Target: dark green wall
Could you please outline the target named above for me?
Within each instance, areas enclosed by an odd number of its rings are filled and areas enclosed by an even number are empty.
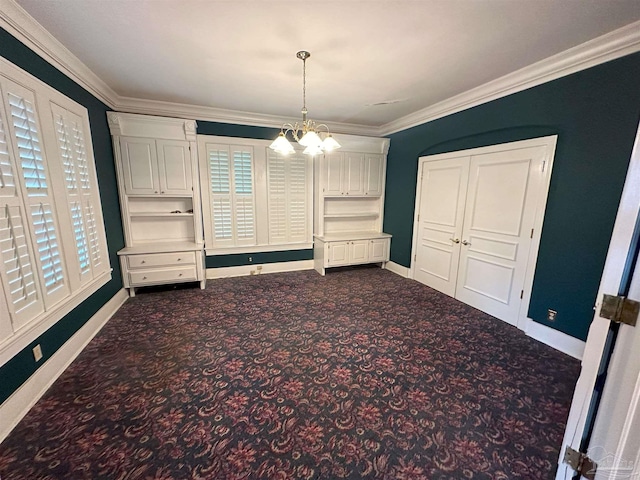
[[[124,246],[124,242],[110,134],[107,123],[106,114],[109,108],[87,91],[52,66],[5,31],[0,28],[0,55],[87,108],[89,113],[98,180],[108,243],[110,261],[113,268],[113,279],[53,326],[36,340],[0,368],[0,404],[16,390],[53,354],[101,308],[117,292],[122,288],[121,274],[116,252]],[[44,357],[37,365],[33,359],[32,348],[37,342],[41,345]]]
[[[274,252],[264,252],[240,254],[206,256],[206,268],[212,268],[238,266],[304,260],[308,260],[313,259],[313,249],[305,249],[303,250],[297,250]],[[266,140],[271,140],[276,138],[280,130],[275,128],[261,127],[203,121],[197,120],[197,134],[233,137],[248,138]]]
[[[529,312],[529,318],[580,339],[586,339],[611,234],[640,116],[640,54],[637,53],[446,117],[393,134],[388,157],[384,231],[392,234],[391,261],[408,267],[410,263],[418,156],[433,154],[557,134],[558,140]],[[551,323],[545,320],[548,308],[558,311],[557,321]]]

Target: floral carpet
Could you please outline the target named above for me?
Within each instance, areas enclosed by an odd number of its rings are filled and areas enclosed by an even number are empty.
[[[208,281],[207,289],[188,288],[140,293],[123,306],[0,446],[0,476],[1,480],[36,479],[466,479],[553,479],[573,389],[579,372],[579,362],[533,340],[514,327],[417,283],[376,267],[327,273],[323,278],[313,270]]]

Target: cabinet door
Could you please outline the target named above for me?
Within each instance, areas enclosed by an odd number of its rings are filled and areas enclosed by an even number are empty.
[[[192,177],[189,147],[189,143],[184,141],[157,140],[158,169],[160,193],[165,194],[186,194],[191,195],[192,191]]]
[[[325,155],[324,160],[324,182],[323,191],[324,195],[342,195],[343,191],[342,189],[343,179],[343,153],[333,153]]]
[[[357,241],[352,241],[350,247],[350,263],[356,264],[361,263],[366,263],[369,261],[368,250],[370,240],[359,240]]]
[[[344,171],[343,194],[350,195],[364,195],[364,155],[356,153],[346,153],[344,160]]]
[[[370,241],[369,250],[369,260],[372,262],[384,262],[388,261],[389,241],[388,239],[374,239]]]
[[[125,189],[127,194],[160,194],[158,175],[157,158],[155,140],[151,139],[140,138],[122,137],[120,142]]]
[[[382,195],[382,176],[383,159],[382,155],[367,155],[365,161],[365,176],[364,195],[377,196]]]
[[[349,262],[349,257],[348,253],[349,249],[349,242],[335,242],[327,243],[328,247],[327,263],[332,266],[343,265],[347,265]]]

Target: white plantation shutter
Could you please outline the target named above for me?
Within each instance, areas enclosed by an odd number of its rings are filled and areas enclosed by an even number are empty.
[[[102,242],[96,226],[96,212],[93,206],[95,196],[92,187],[89,174],[89,163],[82,120],[79,116],[55,104],[51,104],[59,155],[64,167],[64,182],[66,190],[67,206],[71,220],[71,225],[76,254],[77,274],[81,285],[93,279],[94,271],[99,272],[102,258]]]
[[[2,255],[2,268],[9,304],[9,309],[12,317],[14,330],[18,329],[44,310],[43,302],[38,289],[32,252],[30,248],[27,230],[23,222],[24,215],[19,205],[10,205],[5,201],[0,211],[0,251]]]
[[[221,244],[226,243],[233,244],[232,212],[231,199],[231,182],[229,152],[227,148],[216,146],[209,146],[207,152],[209,162],[210,180],[212,199],[212,209],[214,236],[215,242]]]
[[[284,156],[270,150],[267,152],[268,158],[268,193],[269,215],[269,243],[301,243],[309,241],[308,189],[307,181],[308,177],[308,163],[303,154],[297,153],[288,156]]]
[[[62,262],[59,229],[56,219],[53,200],[41,139],[41,130],[38,121],[34,93],[12,82],[7,82],[7,89],[5,95],[13,144],[19,158],[19,170],[25,194],[24,200],[27,204],[31,229],[35,244],[39,275],[43,289],[45,307],[52,305],[68,295],[69,289],[66,280],[65,268]]]
[[[10,156],[9,155],[9,148],[5,131],[4,122],[0,115],[0,197],[15,197],[16,191],[15,180]]]
[[[268,151],[268,189],[269,221],[269,243],[285,243],[287,240],[287,214],[286,191],[286,171],[285,160],[287,157],[272,151]]]
[[[255,244],[256,229],[255,228],[255,215],[253,189],[253,170],[252,149],[247,149],[244,147],[233,147],[233,160],[234,166],[233,173],[234,193],[233,197],[235,212],[236,245],[251,245]]]
[[[211,210],[213,229],[213,242],[218,247],[231,246],[254,245],[256,236],[255,219],[255,205],[253,181],[253,154],[251,148],[227,145],[207,144],[207,155],[209,170],[211,201]]]
[[[47,328],[56,322],[111,279],[102,214],[96,179],[87,110],[48,86],[0,59],[0,204],[0,345],[23,349]]]

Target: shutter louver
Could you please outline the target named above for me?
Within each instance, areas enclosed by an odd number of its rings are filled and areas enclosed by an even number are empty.
[[[89,200],[85,207],[85,215],[89,240],[90,257],[93,268],[96,269],[102,265],[102,256],[100,239],[98,231],[98,224],[97,224],[95,211],[92,204]]]
[[[63,284],[63,275],[60,254],[60,250],[53,222],[53,217],[51,207],[49,204],[40,203],[31,207],[32,222],[36,239],[36,246],[40,260],[45,289],[48,293],[54,291]]]
[[[2,119],[0,116],[0,196],[5,197],[11,197],[15,196],[15,180],[12,167],[7,140]]]
[[[81,273],[84,273],[90,270],[90,263],[89,250],[85,228],[85,223],[83,217],[82,206],[78,201],[72,203],[71,208],[73,227],[73,232],[76,244],[76,247],[79,263]]]
[[[86,144],[82,128],[78,120],[72,122],[72,126],[74,145],[75,157],[79,175],[80,184],[83,191],[91,190],[91,185],[89,177],[89,169],[86,148]]]
[[[307,175],[307,161],[302,154],[296,154],[285,157],[269,150],[268,154],[268,166],[269,222],[269,243],[297,243],[308,242],[309,220],[308,214]]]
[[[253,189],[252,166],[252,156],[251,152],[242,150],[234,150],[233,155],[234,170],[233,174],[234,188],[235,193],[234,198],[236,239],[239,244],[251,244],[255,243],[255,219]]]
[[[269,243],[285,243],[287,240],[287,217],[286,186],[285,157],[275,152],[268,151],[268,192],[269,214]]]
[[[67,129],[62,115],[55,115],[56,132],[58,137],[59,151],[64,166],[65,180],[65,184],[68,191],[77,191],[76,170],[72,153],[68,129]]]
[[[228,151],[221,149],[209,149],[209,163],[212,200],[212,208],[214,235],[215,241],[229,241],[233,239],[231,198],[230,193],[230,168]]]
[[[25,185],[29,195],[40,195],[43,190],[46,196],[47,186],[45,169],[41,150],[38,130],[36,125],[34,112],[32,103],[9,92],[8,96],[16,139],[19,152]]]
[[[43,310],[43,306],[39,297],[33,263],[29,251],[27,233],[23,224],[23,217],[20,207],[6,205],[0,211],[0,251],[2,255],[3,268],[6,275],[9,301],[13,310],[14,330],[18,328],[33,316]]]

